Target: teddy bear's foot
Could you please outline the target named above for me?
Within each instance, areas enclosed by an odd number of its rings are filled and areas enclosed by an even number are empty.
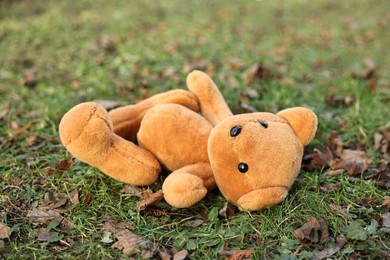
[[[237,202],[237,206],[242,210],[247,210],[252,211],[278,204],[279,203],[284,200],[288,193],[288,189],[286,187],[278,186],[276,187],[272,187],[254,190],[240,197]]]
[[[206,196],[208,190],[213,190],[216,186],[215,182],[210,165],[207,163],[199,163],[197,164],[189,165],[175,171],[170,174],[165,181],[162,188],[163,190],[165,200],[171,205],[175,207],[181,208],[185,208],[189,207],[193,205],[202,199]]]
[[[111,120],[107,112],[102,106],[92,102],[88,102],[77,105],[64,115],[61,121],[59,128],[60,137],[63,144],[71,154],[80,160],[92,166],[96,167],[109,176],[126,183],[134,185],[148,185],[154,182],[158,177],[160,170],[160,166],[157,160],[152,154],[130,142],[125,140],[113,133]]]
[[[199,100],[201,112],[202,115],[214,126],[224,119],[233,115],[226,103],[222,95],[213,81],[206,73],[199,71],[195,70],[188,75],[187,80],[187,86],[190,91],[196,95]]]

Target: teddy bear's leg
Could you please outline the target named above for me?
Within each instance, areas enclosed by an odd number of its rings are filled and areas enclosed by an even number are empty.
[[[206,74],[200,71],[193,71],[188,75],[187,80],[187,86],[190,91],[196,95],[199,100],[201,112],[204,117],[214,126],[224,119],[233,115],[226,103],[222,95],[210,77]]]
[[[140,102],[134,105],[131,105],[120,107],[109,112],[113,125],[113,131],[118,135],[128,140],[134,141],[137,133],[140,127],[141,122],[143,117],[148,110],[153,107],[160,104],[179,104],[188,108],[196,112],[200,110],[196,96],[194,94],[184,90],[176,89],[178,90],[173,90],[163,93],[155,95]]]
[[[77,105],[64,115],[59,126],[59,130],[61,141],[71,154],[80,160],[92,166],[96,167],[106,174],[120,181],[134,185],[149,185],[156,181],[160,172],[160,165],[155,157],[147,151],[124,139],[113,133],[111,120],[106,110],[101,106],[92,102],[88,102]]]
[[[188,165],[171,173],[166,179],[163,184],[162,190],[163,190],[165,200],[171,205],[175,207],[181,208],[185,208],[189,207],[193,205],[202,199],[206,196],[208,190],[215,189],[216,185],[211,168],[210,163],[198,163],[196,164]]]

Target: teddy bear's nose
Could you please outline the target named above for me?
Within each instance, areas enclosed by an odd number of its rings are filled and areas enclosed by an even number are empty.
[[[230,133],[231,136],[234,137],[240,134],[242,127],[240,126],[235,126],[231,128]]]

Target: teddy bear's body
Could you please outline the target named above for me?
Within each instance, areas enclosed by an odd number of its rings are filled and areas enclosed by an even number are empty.
[[[133,185],[149,185],[156,181],[162,167],[173,172],[163,182],[163,190],[166,201],[175,207],[189,207],[203,198],[207,192],[217,186],[228,200],[242,209],[255,210],[276,204],[285,198],[299,171],[303,152],[303,146],[309,143],[314,136],[317,124],[316,115],[306,108],[295,108],[283,110],[276,115],[269,113],[255,113],[233,116],[212,80],[204,73],[196,71],[187,76],[187,84],[190,92],[183,90],[174,90],[153,96],[137,104],[118,108],[109,113],[102,107],[95,103],[84,103],[75,107],[64,116],[60,125],[60,136],[63,143],[71,153],[82,161],[98,168],[111,177]]]

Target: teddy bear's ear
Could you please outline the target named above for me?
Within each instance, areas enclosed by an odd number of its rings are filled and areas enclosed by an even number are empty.
[[[317,130],[317,117],[310,109],[302,107],[295,107],[280,111],[277,115],[287,120],[293,129],[300,141],[304,146],[310,143],[314,137]]]

